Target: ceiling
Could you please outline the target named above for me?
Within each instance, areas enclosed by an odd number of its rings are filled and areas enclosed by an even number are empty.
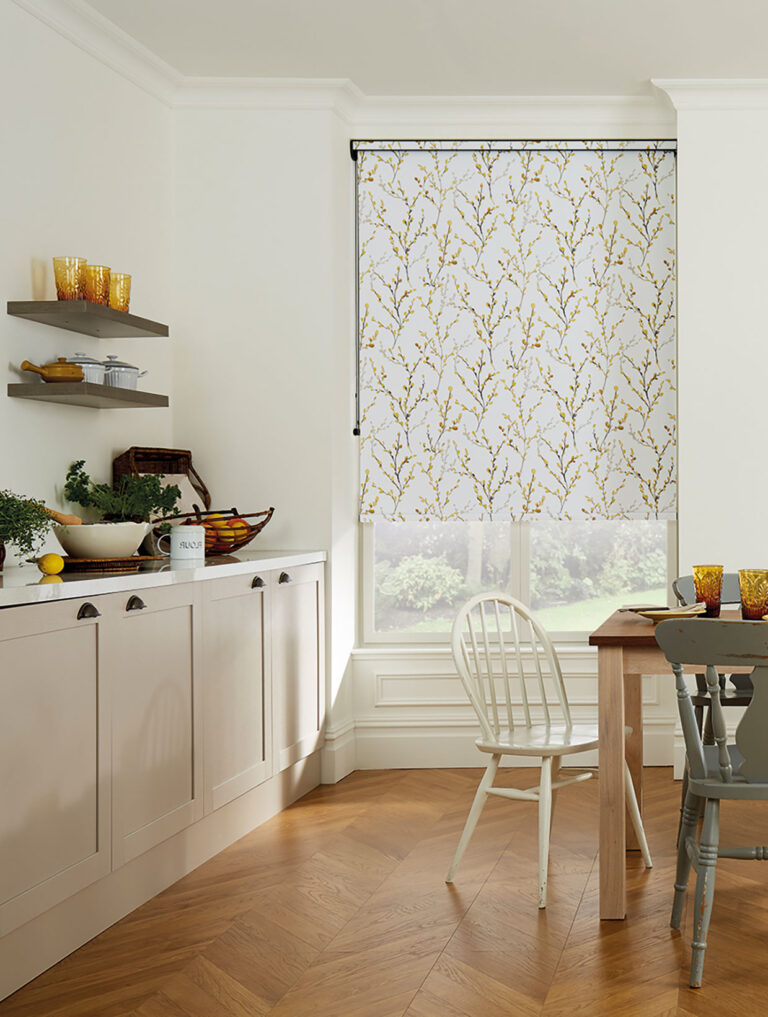
[[[768,78],[768,7],[763,0],[578,0],[214,0],[89,0],[91,6],[181,73],[193,76],[320,78],[349,78],[368,95],[629,95],[647,93],[649,78]]]

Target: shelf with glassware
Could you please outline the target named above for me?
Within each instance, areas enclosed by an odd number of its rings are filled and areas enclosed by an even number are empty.
[[[55,300],[51,301],[7,301],[7,314],[98,338],[128,338],[151,337],[160,338],[169,336],[168,325],[86,300]]]
[[[86,368],[86,362],[91,365],[103,367],[98,361],[77,353],[71,362],[60,357],[59,362],[40,368],[30,365],[25,369],[35,370],[45,378],[45,382],[17,383],[8,384],[7,393],[9,397],[97,408],[128,408],[169,407],[169,399],[167,395],[143,391],[115,382],[108,385],[88,377],[94,367]],[[99,304],[84,300],[51,301],[8,301],[8,314],[99,338],[164,337],[168,336],[168,326]],[[123,375],[134,374],[133,386],[140,375],[137,369],[108,356],[107,369]],[[64,379],[62,364],[72,364],[76,376]],[[50,369],[51,380],[45,377],[45,367]]]

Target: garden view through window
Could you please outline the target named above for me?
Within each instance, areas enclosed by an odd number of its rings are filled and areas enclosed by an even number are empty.
[[[550,632],[589,632],[598,626],[612,611],[626,603],[666,604],[668,599],[668,523],[658,520],[610,520],[577,522],[540,520],[528,523],[490,522],[378,522],[373,525],[373,562],[374,578],[373,633],[395,635],[449,633],[457,608],[475,593],[494,590],[507,591],[530,605]]]

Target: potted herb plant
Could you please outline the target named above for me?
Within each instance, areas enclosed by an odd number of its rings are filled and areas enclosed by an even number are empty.
[[[71,464],[66,475],[64,494],[69,501],[96,512],[102,521],[77,526],[69,525],[54,527],[54,532],[67,553],[77,558],[99,558],[126,557],[133,554],[149,531],[152,516],[158,514],[165,516],[174,514],[181,490],[175,485],[162,485],[163,476],[158,474],[122,475],[116,485],[94,482],[85,470],[85,460],[80,460]]]
[[[2,490],[0,494],[0,570],[2,570],[6,555],[6,544],[13,544],[21,557],[28,557],[40,546],[49,530],[52,521],[43,503],[35,499],[19,496],[8,490]]]

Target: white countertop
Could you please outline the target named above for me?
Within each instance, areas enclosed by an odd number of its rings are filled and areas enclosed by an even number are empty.
[[[42,576],[36,565],[7,566],[0,573],[0,609],[15,606],[93,596],[116,592],[129,591],[236,575],[262,570],[286,568],[327,561],[326,551],[241,551],[233,554],[209,558],[202,564],[171,564],[169,560],[154,563],[136,573],[122,574],[105,574],[65,572],[61,574],[62,582],[41,583]]]

